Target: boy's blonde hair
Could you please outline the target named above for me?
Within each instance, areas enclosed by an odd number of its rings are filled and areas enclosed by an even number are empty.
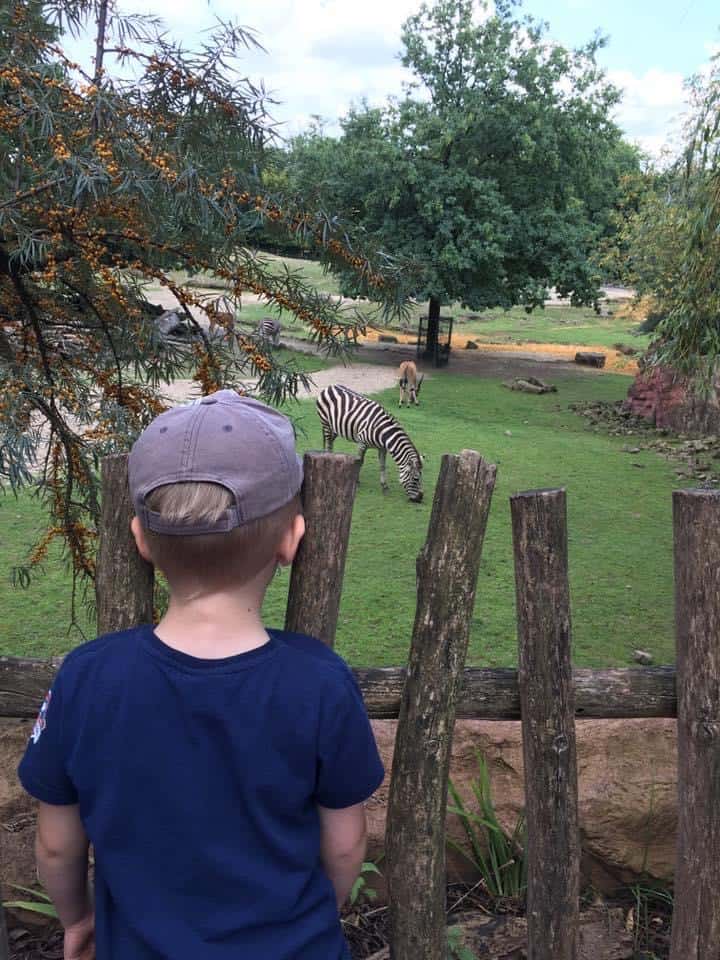
[[[227,583],[243,584],[254,577],[271,562],[276,549],[293,518],[301,511],[299,494],[278,510],[227,532],[193,535],[170,535],[157,533],[144,528],[145,536],[154,564],[163,571],[171,585],[189,573],[211,586]],[[233,502],[233,497],[229,490],[218,484],[203,482],[179,482],[158,487],[146,497],[148,507],[169,522],[211,524],[224,515]]]

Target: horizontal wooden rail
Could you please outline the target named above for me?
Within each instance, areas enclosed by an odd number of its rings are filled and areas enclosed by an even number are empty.
[[[666,666],[605,669],[578,669],[573,672],[576,703],[575,715],[579,718],[599,719],[622,718],[676,717],[675,667]],[[509,668],[465,668],[456,717],[464,719],[519,720],[521,715],[517,671]],[[34,718],[61,660],[41,660],[0,657],[0,717]],[[397,719],[405,676],[405,668],[388,667],[384,668],[356,668],[354,672],[363,695],[369,716],[374,719]]]

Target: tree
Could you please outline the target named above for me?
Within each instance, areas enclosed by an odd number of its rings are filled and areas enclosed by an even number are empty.
[[[548,41],[546,25],[513,17],[514,2],[496,2],[495,13],[476,23],[473,0],[439,0],[432,6],[425,4],[403,25],[404,62],[415,78],[405,98],[380,108],[358,107],[341,120],[342,136],[336,141],[315,130],[294,142],[287,161],[291,183],[362,224],[375,242],[421,265],[414,279],[413,294],[429,301],[429,315],[435,331],[441,303],[458,300],[471,309],[522,304],[530,308],[542,303],[551,284],[577,304],[597,301],[599,277],[588,256],[607,228],[621,173],[637,169],[637,153],[623,141],[610,115],[620,96],[596,65],[595,56],[603,41],[598,36],[580,50],[570,51]]]
[[[15,488],[24,483],[36,483],[51,515],[48,529],[31,554],[29,566],[41,562],[53,537],[63,538],[76,573],[92,577],[98,503],[97,470],[100,456],[127,448],[136,434],[162,407],[157,388],[187,368],[206,392],[256,374],[262,396],[277,402],[296,393],[303,376],[290,366],[279,366],[261,341],[239,330],[173,272],[206,273],[223,282],[232,300],[248,289],[301,317],[327,349],[342,349],[355,340],[358,324],[289,270],[276,276],[251,247],[260,230],[298,238],[331,268],[340,264],[358,273],[361,287],[386,307],[399,295],[390,258],[377,261],[361,253],[339,219],[280,200],[264,188],[256,172],[270,136],[263,91],[237,72],[237,56],[255,41],[250,32],[223,22],[195,53],[181,49],[152,18],[120,17],[112,0],[10,0],[0,6],[0,373],[4,381],[0,407],[0,484]],[[170,344],[159,337],[146,296],[150,280],[171,290],[195,335],[187,345]],[[62,31],[76,31],[92,16],[98,24],[94,75],[88,76],[63,53]],[[224,334],[213,339],[189,308],[203,311]],[[107,67],[113,55],[124,69],[114,78]]]
[[[716,54],[709,76],[695,78],[691,84],[695,107],[686,148],[678,164],[675,196],[666,204],[660,219],[663,224],[678,223],[675,254],[663,260],[664,267],[653,289],[664,318],[658,326],[660,341],[650,360],[671,366],[707,385],[715,374],[720,352],[720,57]]]

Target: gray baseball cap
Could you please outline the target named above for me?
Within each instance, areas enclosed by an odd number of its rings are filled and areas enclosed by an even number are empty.
[[[225,532],[271,513],[288,503],[299,492],[303,478],[302,459],[296,454],[293,428],[289,420],[276,410],[256,400],[227,389],[216,392],[190,404],[169,409],[151,422],[133,445],[128,462],[129,487],[136,514],[145,528],[161,534],[194,535]],[[220,484],[232,494],[235,502],[216,523],[172,523],[147,507],[146,498],[152,491],[167,484],[198,481]]]

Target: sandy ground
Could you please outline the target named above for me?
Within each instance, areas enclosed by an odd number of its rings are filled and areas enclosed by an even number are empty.
[[[368,363],[353,363],[352,366],[336,366],[312,373],[312,383],[310,389],[299,393],[298,398],[316,397],[323,388],[331,384],[341,384],[367,394],[380,392],[398,384],[395,369]],[[161,391],[162,395],[175,403],[187,402],[200,396],[200,390],[198,384],[190,380],[177,380]],[[251,388],[254,381],[246,380],[242,383]]]

